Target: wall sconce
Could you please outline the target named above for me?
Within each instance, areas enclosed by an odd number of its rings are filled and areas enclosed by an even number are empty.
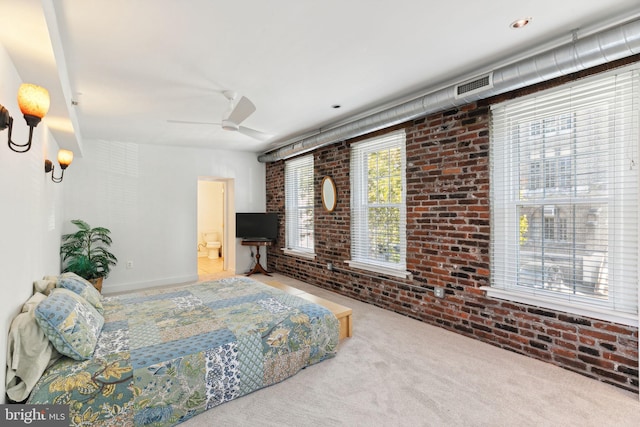
[[[62,171],[60,177],[56,178],[54,175],[54,167],[51,161],[45,158],[45,173],[51,172],[51,177],[53,182],[60,183],[63,179],[64,171],[71,163],[73,159],[73,152],[68,150],[61,149],[58,153],[58,162]]]
[[[23,144],[16,144],[11,140],[13,123],[13,119],[4,106],[0,105],[0,131],[8,128],[8,147],[15,152],[23,153],[28,151],[31,147],[33,130],[39,123],[49,110],[50,100],[48,92],[45,88],[31,84],[23,84],[19,87],[18,94],[18,103],[21,111],[29,127],[29,138],[27,143]]]

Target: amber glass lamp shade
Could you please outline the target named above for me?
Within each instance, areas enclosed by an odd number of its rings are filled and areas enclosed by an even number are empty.
[[[6,108],[0,105],[0,131],[8,128],[8,145],[11,150],[15,152],[22,153],[29,151],[31,147],[34,127],[35,128],[48,111],[50,106],[50,100],[48,91],[44,88],[33,84],[23,84],[19,87],[17,99],[19,107],[29,128],[29,134],[28,141],[23,144],[16,143],[12,140],[13,120]]]
[[[50,100],[48,91],[43,87],[32,84],[23,84],[19,87],[18,94],[18,104],[21,111],[25,117],[25,119],[29,116],[35,117],[41,120],[47,113],[50,106]]]
[[[55,176],[53,163],[49,160],[45,159],[44,165],[45,173],[51,173],[51,178],[53,182],[58,183],[62,182],[64,174],[65,169],[70,165],[73,159],[73,152],[69,150],[60,149],[58,153],[58,162],[60,166],[61,172],[60,176],[58,177]]]
[[[59,150],[57,159],[59,164],[62,169],[66,169],[71,163],[73,159],[73,152],[69,150],[66,150],[62,149],[60,150]]]

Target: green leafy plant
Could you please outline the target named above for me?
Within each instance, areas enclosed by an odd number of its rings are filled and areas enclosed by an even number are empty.
[[[521,214],[519,227],[520,231],[520,245],[524,245],[527,241],[528,225],[528,219],[526,215],[522,215]]]
[[[94,280],[100,278],[106,278],[109,274],[112,266],[116,265],[118,260],[108,249],[112,242],[109,229],[102,227],[91,228],[87,223],[81,220],[72,220],[71,222],[79,228],[75,233],[66,234],[62,236],[62,241],[60,252],[62,262],[63,272],[73,272],[88,280]]]

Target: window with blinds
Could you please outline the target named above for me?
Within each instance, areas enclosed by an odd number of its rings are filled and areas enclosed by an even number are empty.
[[[314,166],[313,155],[308,155],[285,162],[285,210],[286,244],[287,249],[312,253],[314,249]]]
[[[492,106],[491,130],[491,222],[492,226],[491,289],[506,291],[510,295],[528,296],[553,306],[558,304],[575,309],[577,313],[621,321],[638,318],[638,169],[640,80],[638,70],[627,68],[577,81],[565,86]]]
[[[405,186],[405,132],[402,130],[351,145],[351,236],[352,240],[351,253],[351,262],[377,267],[378,271],[393,270],[404,272],[406,263],[406,227]]]

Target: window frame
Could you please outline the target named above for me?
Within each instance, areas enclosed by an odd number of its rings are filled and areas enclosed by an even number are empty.
[[[285,247],[281,249],[285,254],[307,258],[315,259],[315,193],[314,170],[314,154],[310,154],[285,161],[285,222],[286,226],[285,239]],[[311,245],[304,246],[300,239],[300,231],[303,227],[311,232]],[[305,210],[310,210],[311,228],[301,226],[300,221]],[[308,200],[308,204],[300,204],[304,199]]]
[[[627,269],[618,276],[625,280],[611,280],[612,258],[629,255],[637,260],[640,236],[636,225],[635,242],[630,245],[626,242],[622,245],[611,239],[635,219],[636,224],[639,218],[637,193],[638,187],[637,156],[640,143],[638,128],[639,107],[633,96],[637,96],[639,79],[638,64],[595,76],[492,106],[491,151],[491,246],[491,286],[482,287],[489,296],[592,317],[634,326],[638,325],[638,278],[640,274],[640,267]],[[546,96],[556,96],[564,90],[607,79],[627,73],[634,73],[629,79],[633,80],[635,95],[631,95],[631,113],[627,108],[621,113],[611,106],[620,101],[616,98],[607,104],[616,114],[624,116],[630,130],[623,145],[634,154],[619,153],[618,142],[613,142],[607,148],[606,175],[618,179],[620,164],[628,157],[635,172],[623,173],[630,184],[629,188],[610,190],[604,198],[578,196],[557,205],[553,219],[554,225],[553,238],[557,244],[566,234],[566,224],[562,230],[557,211],[565,207],[578,208],[605,202],[610,217],[634,196],[631,206],[635,212],[623,215],[623,220],[616,216],[616,221],[626,221],[622,226],[615,224],[607,224],[607,260],[609,279],[607,285],[619,296],[608,297],[605,303],[594,298],[567,297],[559,292],[533,291],[517,283],[517,273],[520,269],[519,258],[520,249],[510,256],[514,258],[515,269],[505,273],[512,261],[496,260],[500,257],[504,258],[508,247],[517,247],[522,244],[518,207],[527,203],[515,202],[520,196],[518,189],[527,189],[518,184],[520,168],[526,167],[517,148],[518,142],[507,148],[500,146],[513,137],[513,130],[506,125],[503,129],[504,142],[496,134],[493,123],[495,111],[507,106]],[[555,163],[555,178],[532,175],[539,172],[546,174],[544,152],[536,162],[529,163],[529,172],[537,184],[528,183],[528,190],[536,190],[539,183],[543,191],[551,188],[548,184],[555,179],[553,190],[562,191],[561,186],[575,185],[572,174],[578,166],[574,156],[557,155],[547,160]],[[569,113],[557,111],[556,118],[559,125],[553,129],[554,134],[571,132],[576,119]],[[545,117],[532,115],[527,134],[541,137],[546,132],[533,133],[534,123],[545,123]],[[531,201],[532,206],[551,206],[551,197]],[[629,298],[622,309],[618,308],[619,298]],[[636,296],[628,296],[629,289],[635,287]],[[630,304],[635,304],[635,312],[627,310]],[[501,150],[514,150],[513,154],[505,154]],[[607,137],[615,141],[610,130]],[[575,106],[575,111],[587,108]],[[505,164],[499,164],[496,158],[500,158]],[[513,203],[512,209],[503,207]],[[543,223],[547,223],[546,213],[543,218]],[[593,153],[591,158],[597,158],[597,153]],[[552,120],[546,119],[546,123],[551,124]],[[496,191],[496,187],[500,187],[503,191]],[[548,233],[543,227],[542,234]],[[509,279],[510,273],[515,275]]]
[[[345,262],[352,267],[400,278],[410,278],[411,274],[406,269],[406,133],[403,129],[352,144],[350,169],[351,181],[351,259]],[[397,262],[381,260],[367,255],[371,250],[371,244],[372,235],[369,231],[369,218],[372,210],[392,210],[398,208],[398,229],[397,236],[392,235],[391,239],[397,238],[398,251],[387,255],[400,257]],[[387,197],[400,197],[400,201],[370,202],[368,155],[399,149],[399,169],[389,170],[389,175],[376,175],[376,183],[382,182],[385,177],[389,180]],[[391,183],[391,179],[400,177],[399,188]],[[392,244],[388,238],[385,245]]]

